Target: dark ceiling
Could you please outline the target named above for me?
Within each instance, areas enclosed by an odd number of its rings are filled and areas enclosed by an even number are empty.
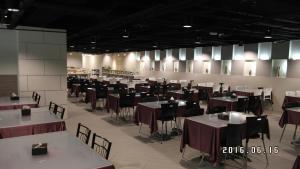
[[[146,50],[187,47],[249,43],[295,39],[300,39],[300,0],[242,0],[141,0],[137,1],[129,0],[110,0],[106,1],[94,0],[2,0],[0,2],[1,22],[8,24],[8,28],[12,29],[19,25],[52,28],[66,29],[68,33],[68,50],[96,53],[124,51]],[[268,39],[264,38],[267,30],[270,30],[272,39]],[[7,8],[16,8],[21,10],[18,12],[8,12]],[[183,25],[191,25],[191,28],[184,28]],[[123,35],[128,35],[128,38],[124,38]]]

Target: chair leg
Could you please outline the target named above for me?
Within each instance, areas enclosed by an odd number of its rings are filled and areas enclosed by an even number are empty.
[[[162,145],[163,137],[163,126],[164,122],[162,120],[162,124],[161,137],[161,143]]]
[[[295,140],[296,136],[297,127],[298,127],[296,124],[293,136],[293,140]]]
[[[281,141],[286,128],[286,124],[285,124],[279,141],[280,143]]]
[[[141,133],[142,123],[140,121],[139,133]]]
[[[267,166],[269,163],[267,153],[265,144],[264,139],[264,137],[262,133],[262,140],[264,148],[264,152],[266,152],[265,155],[267,162]]]
[[[247,164],[248,158],[247,154],[249,153],[247,153],[248,149],[247,151],[248,147],[248,141],[246,141],[246,144],[244,152],[246,160],[245,160],[244,164],[245,164],[244,168],[247,169]]]

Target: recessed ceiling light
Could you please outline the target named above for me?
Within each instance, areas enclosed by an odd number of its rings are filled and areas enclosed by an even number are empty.
[[[11,12],[19,12],[19,9],[13,8],[8,8],[7,10]]]
[[[106,50],[106,52],[109,52],[111,50]]]
[[[201,44],[201,42],[200,41],[196,41],[195,44]]]
[[[92,44],[95,44],[97,42],[95,41],[91,41]]]
[[[92,47],[92,49],[95,49],[95,47]]]
[[[209,35],[215,36],[219,34],[216,32],[209,32]]]
[[[153,45],[153,48],[157,48],[157,46],[155,45]]]
[[[71,45],[70,48],[74,48],[74,45]]]
[[[189,25],[187,24],[182,26],[185,28],[191,28],[192,26],[193,25]]]
[[[7,18],[9,16],[6,15],[3,17]]]
[[[265,35],[264,38],[267,39],[271,39],[273,37],[269,35]]]
[[[129,38],[129,36],[128,35],[124,35],[121,37],[125,38]]]

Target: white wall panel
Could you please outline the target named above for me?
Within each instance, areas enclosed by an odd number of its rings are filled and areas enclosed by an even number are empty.
[[[66,34],[64,33],[49,32],[45,32],[44,35],[44,42],[46,43],[50,43],[57,44],[66,45]]]
[[[60,90],[61,83],[60,80],[60,76],[28,76],[28,89],[32,91],[37,90]]]
[[[66,69],[66,64],[64,60],[47,60],[43,61],[45,62],[45,75],[65,75],[67,74]]]
[[[19,41],[22,42],[37,43],[43,43],[43,32],[35,31],[19,31]]]
[[[27,91],[28,89],[27,83],[28,84],[27,80],[27,76],[19,76],[19,85],[20,91]]]
[[[42,60],[19,60],[19,74],[22,75],[44,75],[44,61]]]

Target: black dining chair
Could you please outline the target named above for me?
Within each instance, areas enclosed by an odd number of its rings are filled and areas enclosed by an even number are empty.
[[[170,97],[166,96],[159,96],[158,99],[160,101],[166,101],[170,100]]]
[[[119,106],[121,111],[119,112],[123,113],[123,117],[125,117],[125,114],[128,115],[130,114],[130,109],[131,107],[134,113],[134,107],[135,97],[135,93],[130,93],[126,94],[122,93],[118,96],[120,96],[119,101]],[[126,111],[123,111],[124,110]]]
[[[251,112],[254,114],[262,114],[260,113],[256,112],[262,110],[262,105],[261,96],[249,96],[248,106],[247,109],[248,113]]]
[[[87,144],[89,143],[90,133],[91,135],[91,130],[87,127],[83,125],[80,123],[78,123],[78,126],[76,136],[77,137],[82,141]]]
[[[55,113],[57,117],[58,116],[61,120],[62,119],[64,118],[65,108],[56,104],[55,103],[54,110],[54,115]]]
[[[162,123],[161,143],[161,145],[164,138],[163,131],[164,123],[165,125],[165,131],[166,131],[165,135],[167,136],[168,132],[167,128],[167,124],[166,122],[170,121],[174,121],[176,125],[176,116],[178,107],[178,103],[174,102],[176,103],[173,103],[161,104],[161,112],[158,118]]]
[[[36,94],[36,92],[34,90],[32,94],[32,99],[34,99]]]
[[[205,109],[201,108],[200,107],[199,103],[198,103],[194,101],[187,101],[186,103],[185,110],[186,110],[184,114],[182,115],[185,117],[189,117],[202,115],[204,114],[204,110]]]
[[[227,107],[225,106],[216,106],[212,107],[209,111],[208,114],[213,114],[226,112],[227,111]]]
[[[287,110],[285,109],[296,107],[300,107],[300,102],[288,102],[290,103],[285,103],[282,108],[283,108],[283,113],[286,114],[285,118],[286,116],[287,118]],[[281,136],[279,142],[281,142],[282,138],[286,128],[287,123],[285,123],[283,128]],[[296,136],[297,126],[298,125],[295,125],[295,129],[294,131],[293,138],[294,140]],[[286,119],[288,118],[284,119],[284,120],[288,120]]]
[[[243,134],[244,136],[245,129],[244,125],[240,124],[232,124],[228,123],[227,127],[225,129],[222,139],[221,143],[222,151],[224,159],[224,164],[228,157],[235,159],[233,158],[238,158],[242,157],[243,162],[242,167],[245,163],[245,162],[247,159],[241,147],[243,147],[243,142],[242,144],[243,138]],[[232,149],[232,153],[231,150],[228,149]]]
[[[183,93],[184,91],[183,98],[181,99],[188,101],[192,101],[193,99],[194,91],[188,90],[184,90]]]
[[[245,97],[241,97],[243,98],[238,98],[236,111],[239,112],[241,112],[246,113],[248,106],[248,101],[249,99]]]
[[[265,144],[265,134],[269,140],[270,139],[269,126],[268,120],[266,115],[263,116],[260,116],[246,117],[246,147],[245,152],[248,147],[249,140],[254,139],[259,139],[259,137],[262,141],[264,149],[264,152],[266,152],[267,152]],[[264,153],[266,158],[267,164],[269,164],[267,153]],[[244,154],[246,154],[246,160],[247,158],[247,153]],[[247,159],[246,161],[246,167],[247,165]]]
[[[93,133],[92,142],[91,148],[95,150],[98,153],[104,158],[108,160],[109,157],[112,144],[112,142],[111,142],[107,139],[101,136],[96,134],[97,133]]]
[[[108,94],[108,90],[107,86],[99,85],[96,89],[96,99],[101,101],[103,104],[104,106],[104,103],[107,98]]]
[[[49,111],[53,111],[55,107],[55,103],[51,101],[50,100],[49,107]]]
[[[223,97],[223,93],[218,92],[220,91],[215,91],[214,93],[213,91],[212,97]]]
[[[200,101],[205,100],[203,101],[207,101],[209,97],[208,95],[208,91],[205,89],[199,88],[198,91],[198,97]]]

